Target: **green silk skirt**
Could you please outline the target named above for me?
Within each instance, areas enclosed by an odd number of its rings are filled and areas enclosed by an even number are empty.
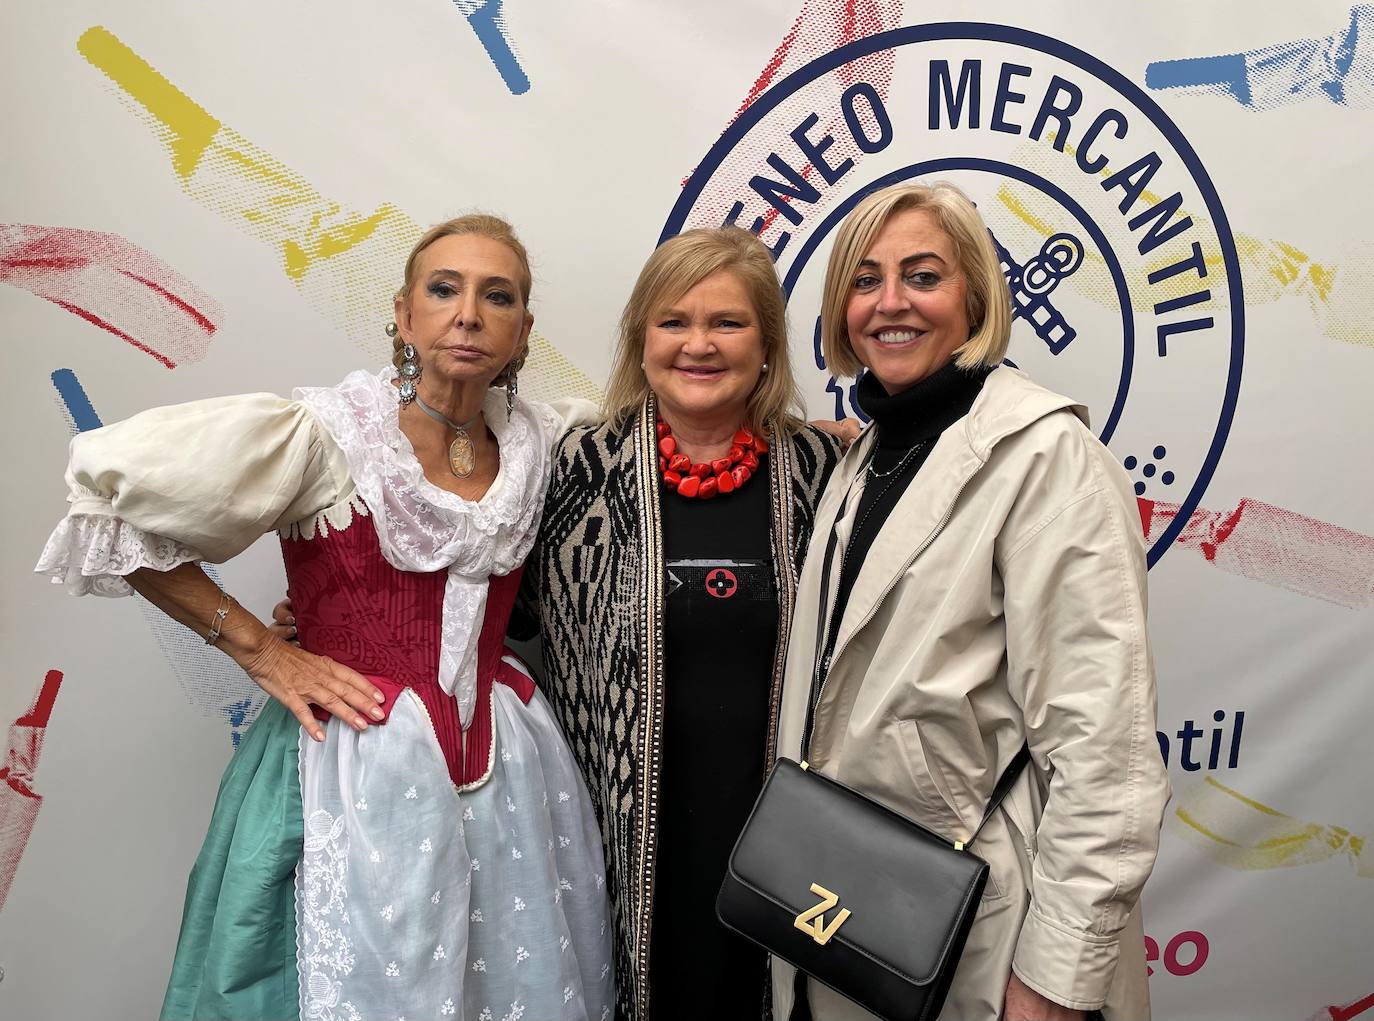
[[[280,703],[270,699],[242,739],[222,778],[206,838],[190,875],[172,972],[161,1013],[161,1021],[283,1021],[300,1018],[296,947],[295,876],[304,843],[298,764],[299,723]]]

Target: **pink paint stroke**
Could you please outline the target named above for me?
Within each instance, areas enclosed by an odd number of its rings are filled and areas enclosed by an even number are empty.
[[[150,253],[118,235],[81,229],[17,224],[0,225],[0,282],[22,288],[63,308],[147,354],[169,368],[203,359],[224,314],[214,299]]]
[[[5,764],[0,769],[0,910],[3,907],[34,826],[43,798],[33,790],[33,779],[40,755],[44,735],[63,677],[62,671],[49,670],[28,713],[17,718],[10,728]]]
[[[1230,573],[1358,610],[1374,602],[1374,537],[1245,497],[1233,510],[1216,512],[1200,508],[1194,511],[1176,539],[1176,545],[1196,550],[1208,562]],[[1155,542],[1179,512],[1179,505],[1142,499],[1137,499],[1146,538]]]
[[[809,62],[844,45],[900,25],[903,0],[804,0],[801,10],[726,125],[733,124],[771,85]],[[865,155],[848,138],[837,102],[842,91],[861,79],[871,83],[885,101],[890,91],[894,56],[891,51],[882,51],[843,65],[830,74],[831,113],[808,133],[813,139],[832,134],[837,141],[826,153],[835,165],[851,158],[857,164]],[[710,199],[703,196],[694,225],[713,226],[722,221],[736,198],[744,198],[748,179],[758,172],[772,173],[765,164],[770,147],[760,142],[747,149],[730,153],[712,185]],[[788,148],[797,153],[786,133],[812,109],[821,110],[820,100],[815,91],[808,88],[806,96],[786,99],[773,116],[782,115],[787,126],[775,141],[778,152],[788,159]],[[748,227],[761,210],[763,220],[761,234],[769,229],[780,213],[772,207],[750,210],[748,200],[739,224]],[[807,161],[798,170],[809,182],[816,169]],[[789,115],[795,106],[795,120]]]

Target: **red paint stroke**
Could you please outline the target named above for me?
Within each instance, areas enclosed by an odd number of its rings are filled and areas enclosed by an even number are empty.
[[[128,270],[120,270],[125,275],[155,291],[193,319],[208,334],[213,334],[216,328],[215,324],[191,305],[155,282]]]
[[[1343,1007],[1331,1006],[1327,1008],[1332,1021],[1348,1021],[1374,1008],[1374,992],[1357,1001],[1348,1004]]]
[[[730,120],[732,124],[774,81],[796,42],[798,33],[803,21],[804,11],[800,13],[752,86],[744,100],[736,110]]]
[[[806,0],[789,30],[730,119],[731,124],[746,110],[780,77],[784,66],[790,72],[818,57],[851,42],[896,26],[900,20],[902,2],[869,0]],[[849,84],[857,78],[852,64],[836,70]],[[803,26],[808,30],[804,35],[800,34]]]
[[[1236,575],[1352,608],[1362,608],[1374,602],[1374,537],[1246,497],[1233,509],[1225,511],[1195,510],[1177,537],[1176,545],[1196,550],[1209,563]],[[1178,514],[1179,504],[1138,499],[1144,535],[1155,542]]]
[[[68,302],[54,298],[48,298],[55,304],[100,328],[125,341],[148,354],[171,369],[176,367],[176,363],[93,313]]]
[[[147,251],[117,235],[80,229],[16,224],[0,225],[0,281],[30,291],[126,342],[170,368],[183,363],[203,359],[224,313],[210,296]]]
[[[903,0],[804,0],[801,10],[725,127],[735,122],[772,84],[814,59],[857,40],[900,25]],[[722,168],[723,191],[713,186],[711,190],[726,197],[705,204],[701,209],[719,222],[747,182],[764,164],[768,148],[732,153]],[[884,101],[889,95],[894,57],[891,51],[883,51],[856,60],[831,72],[837,101],[843,89],[862,79],[872,84]],[[837,164],[848,158],[859,162],[865,155],[844,136],[842,114],[837,110],[811,131],[812,137],[834,134],[837,143],[828,151]],[[769,229],[780,213],[770,205],[763,213],[760,234]],[[809,182],[816,170],[808,160],[797,171]],[[758,212],[747,211],[739,220],[741,226],[749,226]],[[779,154],[792,144],[784,135],[778,139]],[[795,122],[787,123],[788,131],[809,112],[800,110]],[[790,103],[785,100],[778,110],[786,110]],[[808,104],[816,100],[808,89]]]
[[[49,670],[29,711],[15,720],[10,728],[5,764],[0,769],[0,909],[2,909],[35,823],[42,799],[33,789],[33,778],[41,752],[43,738],[63,677],[62,671]]]

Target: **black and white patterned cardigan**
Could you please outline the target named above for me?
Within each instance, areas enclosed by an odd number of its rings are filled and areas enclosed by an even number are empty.
[[[622,427],[576,427],[557,445],[539,541],[529,565],[538,594],[546,694],[553,705],[585,777],[602,831],[615,929],[619,1017],[642,1021],[649,1017],[648,960],[653,897],[662,739],[664,558],[653,397]],[[783,671],[797,580],[812,533],[815,509],[839,454],[835,439],[809,425],[771,448],[769,464],[772,551],[779,602],[779,632],[774,664],[766,760],[771,768]]]

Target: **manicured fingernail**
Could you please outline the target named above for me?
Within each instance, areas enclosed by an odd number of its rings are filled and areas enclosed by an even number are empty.
[[[382,692],[374,690],[373,695],[375,701],[381,703],[385,701],[385,697]]]
[[[324,742],[324,735],[323,731],[319,730],[315,730],[311,732],[314,740],[318,742]]]
[[[355,719],[355,725],[358,730],[365,730],[368,726],[368,722],[362,717],[360,716]]]
[[[379,721],[384,718],[384,711],[380,708],[374,708],[370,711],[373,718]]]

